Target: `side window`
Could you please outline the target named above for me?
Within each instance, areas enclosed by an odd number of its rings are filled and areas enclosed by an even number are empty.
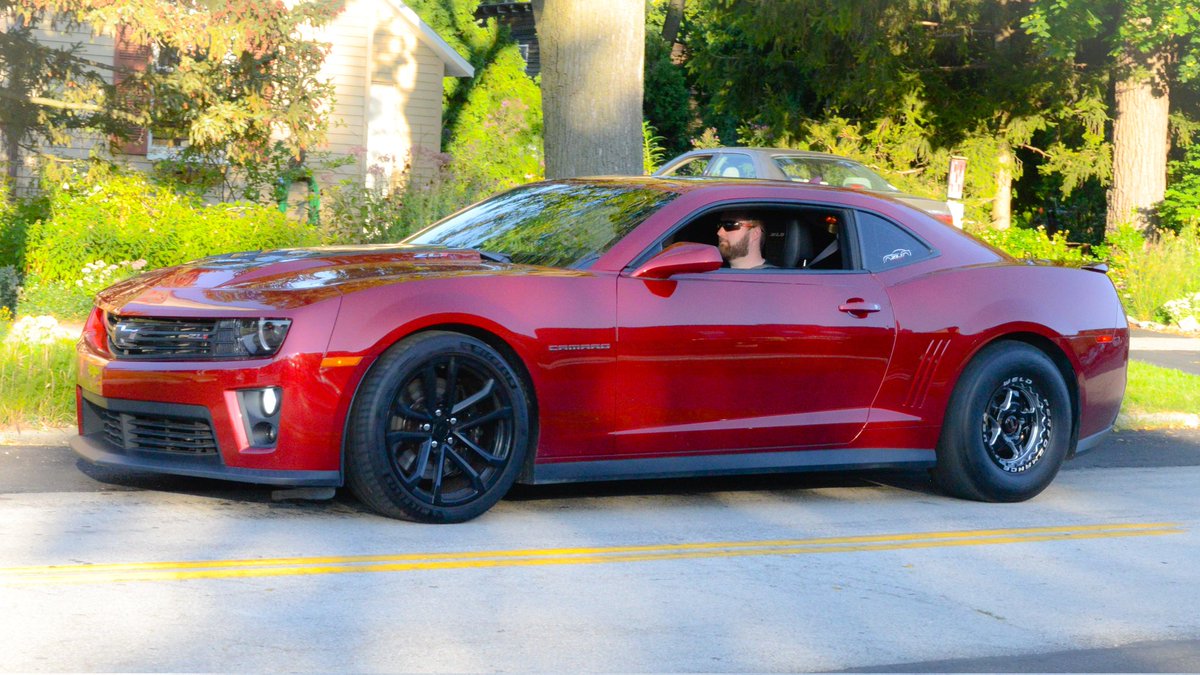
[[[721,247],[722,238],[718,231],[727,221],[748,222],[761,229],[760,250],[768,270],[825,271],[849,269],[848,257],[843,254],[842,238],[846,232],[842,226],[846,215],[841,209],[771,204],[748,203],[727,206],[704,213],[683,223],[661,243],[663,247],[682,242],[701,243]],[[741,235],[726,235],[727,243],[736,246]],[[727,260],[733,251],[722,250]]]
[[[712,155],[701,155],[689,159],[683,163],[663,173],[663,175],[668,176],[691,177],[704,175],[707,167],[712,159]]]
[[[719,155],[712,163],[708,170],[708,175],[713,176],[740,178],[753,178],[757,177],[751,157],[744,154],[733,153]]]
[[[877,272],[898,267],[931,257],[933,253],[928,247],[914,236],[896,224],[872,213],[857,212],[858,231],[862,242],[862,255],[865,268],[872,272]]]

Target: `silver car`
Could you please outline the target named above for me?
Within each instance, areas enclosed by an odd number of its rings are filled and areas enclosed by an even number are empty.
[[[816,184],[864,190],[883,194],[925,211],[947,224],[959,226],[947,202],[925,198],[905,193],[859,162],[835,155],[817,152],[770,148],[725,147],[690,151],[666,162],[655,172],[653,176],[757,178]]]

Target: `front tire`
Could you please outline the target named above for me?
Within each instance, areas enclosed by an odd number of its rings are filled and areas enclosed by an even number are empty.
[[[986,347],[968,364],[954,390],[945,419],[937,451],[937,464],[932,473],[937,484],[950,495],[979,501],[1012,502],[1030,499],[1046,488],[1056,475],[1069,451],[1072,437],[1072,418],[1069,394],[1061,373],[1047,355],[1026,343],[1004,341]]]
[[[530,441],[529,406],[521,379],[500,354],[481,340],[457,333],[430,331],[405,338],[385,352],[367,375],[352,407],[346,447],[347,485],[364,504],[383,515],[422,522],[447,523],[470,520],[488,510],[510,489],[523,465]]]

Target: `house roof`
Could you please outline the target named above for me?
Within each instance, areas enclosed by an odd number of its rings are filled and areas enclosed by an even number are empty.
[[[474,77],[474,68],[468,61],[459,54],[409,7],[399,0],[386,0],[386,4],[411,23],[417,30],[419,38],[438,55],[446,66],[445,75],[449,77]]]

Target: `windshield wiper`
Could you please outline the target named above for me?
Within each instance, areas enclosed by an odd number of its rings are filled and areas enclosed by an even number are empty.
[[[476,249],[482,258],[489,261],[511,264],[512,260],[510,256],[503,253],[492,251],[488,251],[480,249]]]

